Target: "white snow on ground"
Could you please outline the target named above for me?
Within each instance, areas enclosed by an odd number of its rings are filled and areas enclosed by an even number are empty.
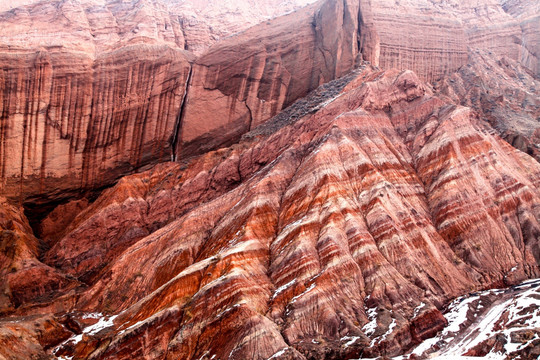
[[[82,319],[100,319],[103,315],[100,313],[89,313],[82,316]]]
[[[504,295],[506,290],[502,289],[484,291],[470,296],[456,299],[449,307],[445,317],[448,321],[448,325],[438,336],[426,340],[414,349],[413,354],[420,355],[428,351],[437,343],[442,349],[431,358],[440,360],[459,359],[484,359],[493,360],[504,359],[507,354],[519,352],[540,337],[537,333],[534,338],[524,344],[512,343],[511,336],[512,332],[520,330],[538,330],[540,326],[540,279],[528,281],[514,287],[515,295],[509,297]],[[484,357],[467,357],[462,355],[471,349],[497,334],[503,334],[508,341],[504,346],[505,354],[491,352]],[[489,310],[483,314],[467,329],[462,329],[460,339],[455,339],[460,333],[460,329],[467,320],[467,314],[469,313],[476,317],[484,306],[481,298],[489,295],[495,295],[501,298],[494,302]]]
[[[297,299],[303,296],[315,288],[315,283],[312,283],[310,287],[300,294],[292,298],[293,299],[289,302],[292,303],[296,302]]]
[[[93,325],[87,327],[78,335],[74,335],[59,345],[53,351],[53,355],[59,349],[66,344],[71,343],[78,344],[82,339],[84,334],[90,335],[94,335],[98,333],[102,330],[114,326],[114,321],[118,315],[107,317],[100,313],[89,313],[82,316],[82,319],[98,319],[98,322]],[[57,360],[63,360],[67,359],[69,360],[73,357],[57,357]]]
[[[267,359],[269,360],[273,359],[277,359],[287,351],[288,347],[286,347],[282,349],[277,352],[269,358]]]
[[[360,337],[352,336],[346,336],[339,339],[342,341],[347,341],[347,343],[343,346],[347,347],[351,346],[357,341],[361,338]]]
[[[457,344],[453,344],[450,348],[443,350],[441,355],[447,355],[451,356],[463,354],[489,338],[501,333],[505,335],[508,342],[505,346],[505,350],[509,353],[523,349],[526,346],[519,344],[513,344],[511,341],[511,333],[516,330],[532,330],[540,328],[540,309],[539,305],[540,289],[535,287],[525,291],[516,297],[512,297],[492,307],[483,317],[478,324],[474,324],[473,329],[468,331],[468,335],[461,339]],[[490,353],[491,358],[505,358],[504,354]],[[497,326],[501,324],[506,315],[508,319],[503,321],[504,326],[502,330],[498,330]],[[522,311],[529,308],[533,311],[523,313],[519,315]],[[520,322],[527,325],[515,325]]]
[[[379,336],[372,340],[371,345],[372,346],[373,346],[378,343],[380,343],[386,339],[393,331],[397,324],[395,319],[392,319],[392,321],[388,328],[388,329],[384,335]]]
[[[418,305],[420,306],[417,306],[414,310],[413,318],[416,318],[420,312],[426,305],[424,302],[420,302],[422,303]]]
[[[281,286],[277,289],[276,290],[272,297],[272,300],[274,300],[280,293],[284,291],[291,286],[296,282],[296,279],[293,279],[293,280],[286,284],[282,286]]]
[[[94,335],[101,331],[101,330],[105,329],[114,325],[114,320],[117,316],[117,315],[106,318],[102,314],[97,323],[86,328],[83,331],[84,334]]]
[[[445,360],[502,360],[512,353],[517,354],[535,341],[540,340],[540,279],[527,281],[510,289],[500,289],[484,291],[456,299],[451,303],[445,316],[448,321],[448,326],[435,337],[426,340],[415,348],[410,354],[427,356],[428,359]],[[493,351],[482,357],[463,356],[468,351],[488,339],[503,334],[508,341],[504,346],[504,354]],[[531,330],[536,332],[533,338],[524,343],[512,343],[511,335],[514,331]],[[488,310],[481,314],[482,310],[486,305],[486,296],[497,297]],[[468,314],[474,319],[473,323],[464,329]],[[408,360],[411,355],[404,355],[392,358],[392,360]],[[430,354],[429,350],[433,349],[436,344],[440,350]],[[371,328],[370,322],[364,326],[364,331]],[[415,309],[415,317],[421,308],[420,306]],[[381,337],[389,335],[391,331],[390,326],[388,332]],[[371,314],[376,313],[375,309],[370,309]],[[370,320],[374,321],[370,315]]]
[[[449,307],[448,312],[444,315],[448,322],[448,326],[444,330],[442,335],[444,336],[448,334],[448,333],[457,332],[460,330],[460,326],[467,320],[467,314],[472,303],[479,300],[479,296],[474,296],[464,300],[460,298],[452,303]]]
[[[371,308],[366,311],[366,313],[370,321],[370,322],[364,325],[362,329],[364,332],[366,336],[370,336],[375,332],[377,325],[377,308],[375,307],[376,308]]]

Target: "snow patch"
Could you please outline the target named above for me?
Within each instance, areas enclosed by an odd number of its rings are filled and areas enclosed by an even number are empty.
[[[281,293],[291,286],[296,282],[296,279],[293,280],[286,284],[281,286],[277,289],[276,290],[272,297],[272,301],[273,300]]]
[[[376,344],[383,342],[393,331],[397,324],[396,320],[394,319],[392,319],[392,321],[388,328],[387,332],[384,334],[372,340],[371,345],[372,347]]]
[[[343,346],[347,347],[351,346],[359,340],[360,340],[360,337],[354,336],[346,336],[339,339],[342,341],[349,341]]]
[[[277,352],[269,358],[268,359],[268,360],[275,359],[279,358],[281,355],[285,354],[285,353],[288,349],[288,347],[286,347],[282,349]]]
[[[296,301],[297,299],[303,296],[315,288],[315,283],[313,283],[310,287],[300,294],[292,298],[291,303],[297,302]]]
[[[368,337],[372,335],[376,330],[377,324],[377,307],[373,308],[371,308],[366,311],[366,313],[370,321],[370,322],[366,324],[361,328]]]
[[[421,304],[417,306],[414,310],[413,319],[417,317],[420,312],[426,305],[424,302],[421,302]]]
[[[437,353],[432,355],[434,359],[476,359],[493,360],[504,359],[510,354],[518,354],[533,342],[540,338],[538,333],[526,343],[512,343],[512,333],[515,331],[530,330],[534,331],[540,327],[540,309],[539,305],[540,291],[540,279],[534,279],[508,289],[498,289],[479,292],[467,297],[461,297],[452,302],[445,316],[448,321],[447,327],[435,337],[426,340],[414,349],[412,354],[417,355],[425,354],[437,344],[441,350]],[[502,335],[507,339],[503,353],[493,351],[481,358],[461,356],[487,339]],[[482,303],[485,296],[495,296],[499,297],[484,315],[481,310],[485,307]],[[466,322],[468,313],[478,318],[468,328],[462,329],[462,325]],[[459,334],[459,338],[455,337]]]
[[[98,322],[90,326],[83,329],[82,333],[78,335],[74,335],[60,344],[53,351],[53,355],[63,346],[69,343],[78,344],[82,339],[84,334],[90,335],[95,335],[101,331],[107,328],[114,326],[114,320],[119,316],[117,315],[107,317],[100,313],[89,313],[82,316],[82,319],[98,319]],[[63,359],[68,359],[70,360],[74,357],[56,357],[60,360]]]

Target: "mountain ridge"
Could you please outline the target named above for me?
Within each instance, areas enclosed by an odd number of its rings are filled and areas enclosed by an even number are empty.
[[[186,35],[159,1],[64,1],[37,3],[0,14],[0,58],[0,153],[3,186],[0,201],[0,349],[3,358],[150,359],[348,359],[383,356],[429,356],[438,349],[450,352],[448,330],[456,327],[450,305],[469,297],[491,305],[499,292],[475,292],[513,286],[540,276],[539,80],[535,70],[535,5],[518,0],[458,2],[452,1],[320,1],[282,17],[266,21],[215,44],[198,57],[185,50]],[[460,345],[457,355],[487,355],[492,344],[512,359],[524,354],[532,359],[539,344],[534,308],[520,309],[529,311],[517,320],[530,330],[521,331],[505,320],[471,349]],[[17,36],[25,26],[38,25],[52,15],[67,38],[43,37],[49,48],[19,50],[18,44],[40,40],[33,31],[28,41]],[[475,332],[471,319],[460,324],[457,336]],[[510,295],[518,302],[524,299],[519,291]]]

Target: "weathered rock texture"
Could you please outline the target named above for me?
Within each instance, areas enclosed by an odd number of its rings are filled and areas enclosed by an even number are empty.
[[[193,70],[193,78],[182,119],[178,153],[183,156],[210,149],[235,139],[274,115],[297,99],[304,96],[322,84],[348,73],[359,63],[359,4],[353,1],[327,1],[257,26],[218,44],[196,61]]]
[[[449,96],[454,102],[471,107],[480,114],[482,119],[490,124],[497,133],[515,147],[528,154],[540,161],[540,96],[540,82],[525,68],[521,66],[515,61],[505,57],[500,58],[484,52],[477,51],[470,54],[469,63],[453,74],[436,83],[435,87],[441,92]]]
[[[79,282],[42,263],[39,259],[44,250],[39,240],[34,236],[21,208],[9,204],[5,198],[0,198],[0,277],[2,281],[0,285],[0,314],[10,314],[17,308],[23,308],[27,305],[34,305],[51,300],[53,294],[57,297],[78,286]]]
[[[453,301],[449,306],[445,316],[448,321],[448,326],[435,337],[427,340],[412,351],[403,359],[413,359],[419,355],[446,358],[459,358],[461,354],[482,358],[521,359],[534,360],[540,356],[540,309],[537,304],[540,297],[540,280],[536,279],[505,289],[496,289],[469,294]]]
[[[2,5],[0,12],[0,185],[5,196],[34,204],[64,200],[87,190],[94,190],[112,184],[120,177],[167,159],[182,159],[234,142],[242,135],[322,84],[345,74],[365,60],[384,68],[410,69],[426,80],[436,80],[455,71],[468,62],[468,48],[482,48],[517,61],[538,75],[538,4],[507,0],[502,5],[494,0],[463,2],[331,0],[314,2],[309,0],[289,1],[278,3],[261,0],[239,2],[187,1],[181,4],[158,0],[123,1],[117,0],[66,0],[44,1],[23,0]],[[197,59],[189,50],[201,54]],[[292,14],[277,16],[294,9]]]
[[[273,130],[269,127],[235,145],[206,154],[186,164],[165,163],[143,173],[126,177],[77,215],[41,259],[63,276],[85,283],[76,289],[77,296],[61,295],[60,299],[11,310],[7,327],[15,321],[30,325],[16,316],[47,314],[52,306],[81,328],[71,325],[72,338],[47,350],[57,355],[94,359],[144,359],[255,358],[335,359],[398,354],[445,327],[446,321],[440,311],[451,299],[474,290],[517,283],[540,274],[540,208],[540,166],[534,159],[514,148],[493,133],[472,109],[452,104],[447,97],[439,97],[412,72],[393,70],[384,72],[367,66],[337,95],[321,104],[318,110]]]
[[[146,8],[133,3],[111,2],[104,6],[67,1],[50,2],[46,1],[0,14],[1,42],[0,63],[1,122],[0,135],[0,175],[4,192],[9,196],[24,199],[29,196],[41,194],[54,198],[65,197],[67,191],[91,189],[109,184],[120,176],[150,163],[171,159],[170,140],[174,131],[190,67],[185,54],[167,42],[174,40],[173,30],[161,32],[167,25],[166,21],[152,23],[157,18],[145,15]]]
[[[164,0],[168,7],[168,11],[178,17],[185,37],[185,48],[195,54],[200,55],[212,45],[225,38],[245,30],[250,27],[284,14],[292,12],[318,0],[284,0],[280,1],[266,0],[223,1],[217,0],[188,0],[179,2]]]
[[[0,356],[8,358],[72,357],[78,359],[343,359],[401,354],[448,325],[441,311],[454,298],[476,290],[506,286],[540,275],[540,164],[522,150],[537,157],[538,81],[534,73],[537,62],[536,6],[517,1],[490,2],[328,0],[316,2],[293,13],[260,24],[213,45],[198,58],[190,54],[190,47],[200,52],[216,15],[200,26],[174,14],[175,5],[158,1],[28,1],[24,6],[0,13],[0,174],[3,194],[11,200],[0,200]],[[34,223],[41,203],[79,197],[55,208],[33,229],[15,201],[26,201]],[[92,191],[117,182],[95,199]],[[207,2],[190,2],[196,8]]]

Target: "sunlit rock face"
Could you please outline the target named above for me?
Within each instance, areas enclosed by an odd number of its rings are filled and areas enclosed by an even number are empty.
[[[52,306],[79,326],[69,339],[61,335],[49,352],[77,358],[213,358],[320,358],[335,359],[400,354],[448,325],[440,310],[453,298],[476,290],[512,284],[539,275],[540,164],[493,134],[475,112],[438,96],[411,71],[381,71],[368,66],[357,72],[340,91],[296,119],[290,118],[273,128],[269,122],[235,145],[205,154],[186,164],[165,163],[143,173],[126,177],[87,207],[74,205],[80,212],[40,259],[65,277],[83,282],[70,293],[52,295],[29,308],[13,309],[11,316],[30,315],[42,319]]]

